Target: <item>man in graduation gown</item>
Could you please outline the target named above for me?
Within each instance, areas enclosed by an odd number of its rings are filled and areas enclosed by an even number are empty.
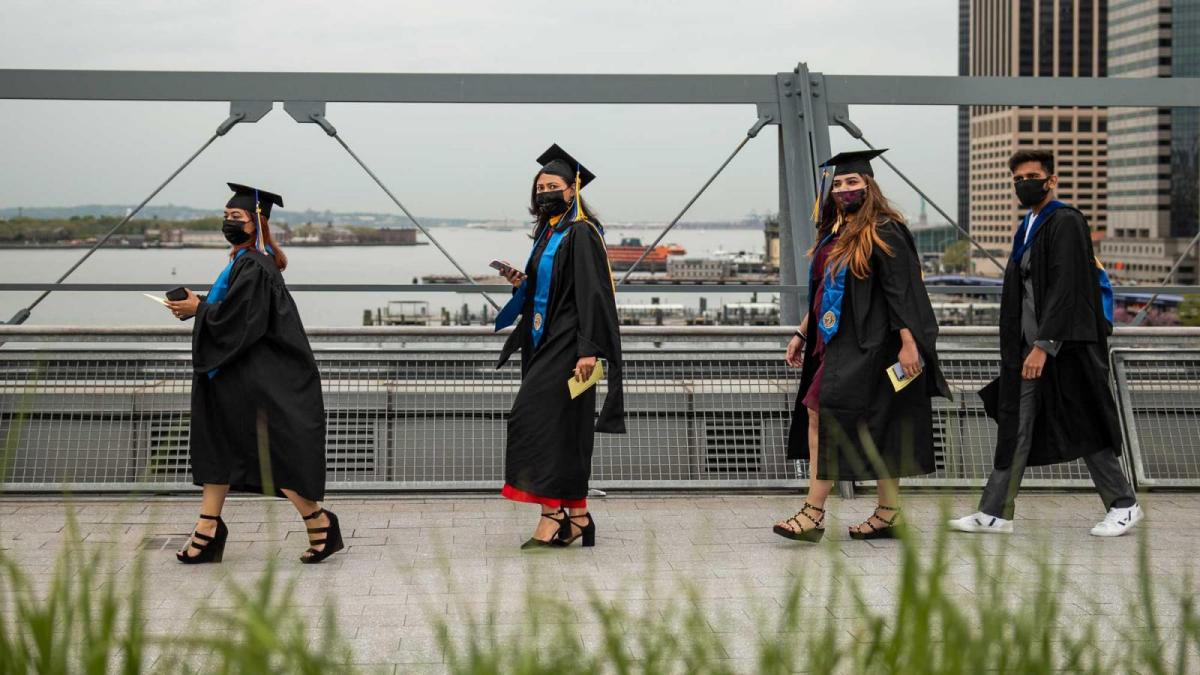
[[[1111,333],[1111,285],[1094,255],[1088,223],[1081,212],[1055,199],[1054,156],[1048,151],[1028,150],[1015,153],[1010,160],[1018,200],[1031,211],[1021,222],[1005,272],[1000,315],[1001,374],[980,392],[988,415],[998,422],[998,435],[993,470],[984,489],[977,513],[950,521],[950,528],[963,532],[1012,533],[1016,496],[1026,467],[1063,463],[1083,457],[1108,514],[1090,533],[1097,536],[1119,536],[1133,527],[1143,516],[1118,460],[1123,440],[1109,380],[1107,335]]]

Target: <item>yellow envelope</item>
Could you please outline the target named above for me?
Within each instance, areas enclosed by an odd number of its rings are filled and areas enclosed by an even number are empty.
[[[603,378],[604,374],[603,362],[598,360],[589,378],[585,382],[580,382],[573,376],[567,381],[571,399],[574,399],[593,386]]]
[[[167,304],[166,300],[154,295],[144,293],[143,295],[148,298],[162,305],[166,306]]]
[[[885,370],[892,385],[895,391],[898,392],[905,388],[920,376],[920,371],[916,376],[905,379],[900,379],[895,371],[900,367],[899,361]],[[902,375],[904,370],[900,369]]]

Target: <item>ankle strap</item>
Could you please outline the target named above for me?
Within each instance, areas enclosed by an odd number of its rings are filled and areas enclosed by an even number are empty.
[[[320,508],[311,514],[303,516],[303,520],[311,520],[316,518],[326,512],[324,508]]]
[[[900,507],[891,507],[877,504],[876,510],[883,510],[893,512],[898,512],[902,511]]]
[[[811,504],[805,501],[802,509],[807,508],[815,510],[821,513],[825,513],[825,509]]]
[[[221,516],[215,516],[204,514],[200,514],[198,518],[209,520],[219,521]]]

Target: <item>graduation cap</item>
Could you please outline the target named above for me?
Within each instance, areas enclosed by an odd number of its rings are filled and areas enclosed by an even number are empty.
[[[874,177],[870,161],[886,152],[887,148],[844,152],[835,155],[819,165],[822,170],[817,196],[812,211],[811,217],[814,222],[818,222],[821,214],[821,205],[826,196],[827,180],[830,176],[830,167],[834,167],[832,173],[833,177],[840,175],[855,173]]]
[[[886,152],[887,148],[838,153],[821,164],[821,168],[835,167],[833,174],[835,176],[846,174],[855,173],[874,176],[870,161]]]
[[[261,213],[262,217],[269,219],[272,205],[283,206],[284,204],[281,195],[236,183],[227,183],[228,187],[235,193],[226,204],[226,208],[242,208],[252,214]]]
[[[559,146],[554,144],[537,158],[537,163],[542,167],[540,173],[546,173],[560,177],[569,182],[575,182],[580,189],[586,186],[594,179],[595,175]]]

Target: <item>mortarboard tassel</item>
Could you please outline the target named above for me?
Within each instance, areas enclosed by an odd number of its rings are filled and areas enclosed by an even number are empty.
[[[261,222],[262,216],[262,210],[259,195],[259,191],[255,188],[255,206],[256,250],[265,255],[265,243],[263,239],[263,234]]]
[[[828,168],[822,171],[817,197],[812,208],[811,219],[814,224],[819,222],[821,212],[821,208],[825,191],[826,181],[829,174]]]
[[[582,205],[581,194],[581,168],[577,163],[575,181],[575,205],[576,207],[574,220],[586,220],[587,218]]]

